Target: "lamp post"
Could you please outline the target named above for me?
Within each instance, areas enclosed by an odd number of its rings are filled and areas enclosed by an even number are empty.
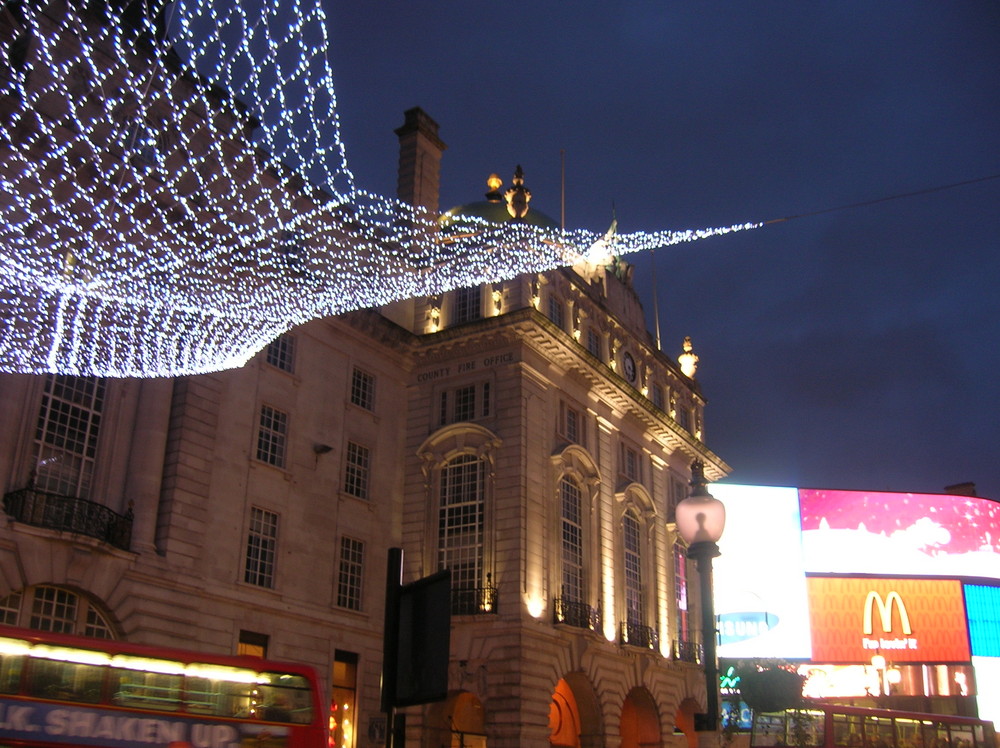
[[[713,593],[712,559],[721,555],[717,543],[721,536],[725,525],[725,506],[707,491],[703,462],[697,459],[692,463],[689,495],[678,504],[675,511],[677,530],[688,546],[687,557],[695,559],[700,577],[700,589],[706,693],[706,714],[695,715],[695,727],[697,731],[716,732],[719,725],[719,690],[716,648],[716,628]]]

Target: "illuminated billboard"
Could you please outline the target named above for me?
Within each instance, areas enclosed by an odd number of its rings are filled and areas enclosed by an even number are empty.
[[[799,489],[804,566],[808,573],[869,574],[913,576],[1000,578],[1000,503],[983,498],[950,495]]]
[[[893,663],[914,662],[969,662],[971,656],[967,632],[961,581],[955,580],[927,579],[844,578],[811,577],[807,579],[812,636],[813,659],[819,662],[842,663],[865,663],[878,652]]]
[[[722,555],[714,561],[714,583],[716,612],[719,618],[718,656],[726,658],[780,657],[790,659],[810,659],[810,642],[808,604],[801,550],[798,491],[793,488],[782,488],[712,484],[710,491],[726,506],[726,529],[719,543]]]

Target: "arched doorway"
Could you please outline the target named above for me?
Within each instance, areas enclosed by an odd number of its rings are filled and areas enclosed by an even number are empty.
[[[662,744],[660,730],[660,721],[654,700],[646,689],[641,687],[632,689],[627,696],[622,707],[620,728],[621,740],[621,748],[660,748]]]
[[[424,744],[429,748],[486,748],[485,713],[481,702],[473,693],[463,691],[452,693],[445,701],[432,705],[427,714],[428,721]]]
[[[694,699],[686,698],[681,703],[675,716],[675,730],[681,731],[686,737],[688,748],[697,748],[698,744],[698,740],[694,725],[695,715],[700,712],[700,708],[698,704]]]
[[[603,745],[603,733],[599,705],[592,686],[582,672],[573,672],[558,681],[553,692],[549,709],[549,741],[551,748],[590,748]]]

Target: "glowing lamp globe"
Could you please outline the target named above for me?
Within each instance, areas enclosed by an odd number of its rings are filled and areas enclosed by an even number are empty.
[[[675,512],[677,530],[684,541],[690,546],[701,543],[716,544],[721,537],[725,526],[725,505],[709,493],[705,487],[702,464],[696,462],[692,469],[692,491],[690,495],[678,503]]]

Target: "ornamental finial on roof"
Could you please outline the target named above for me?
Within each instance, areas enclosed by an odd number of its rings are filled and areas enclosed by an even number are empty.
[[[512,186],[503,194],[507,203],[507,209],[510,215],[515,218],[524,218],[528,211],[528,204],[531,198],[530,190],[524,186],[524,177],[522,167],[518,164],[514,174]]]

